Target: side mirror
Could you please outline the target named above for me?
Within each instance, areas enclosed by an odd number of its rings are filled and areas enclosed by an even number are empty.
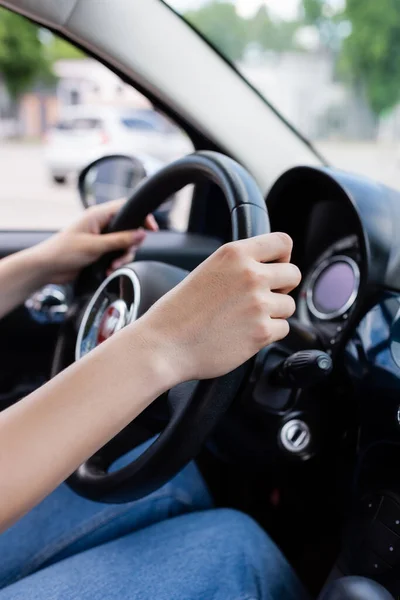
[[[86,208],[113,200],[128,197],[136,186],[145,178],[147,174],[144,166],[141,161],[135,158],[122,155],[113,155],[103,157],[89,164],[80,174],[78,180],[78,188],[82,204]]]

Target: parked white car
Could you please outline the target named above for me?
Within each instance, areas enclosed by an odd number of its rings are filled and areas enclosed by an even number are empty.
[[[70,174],[76,174],[90,162],[107,155],[118,154],[130,155],[151,163],[153,168],[145,168],[148,173],[154,171],[154,164],[162,165],[186,154],[192,150],[191,142],[181,131],[160,114],[150,109],[132,109],[112,107],[76,106],[64,111],[59,121],[46,135],[45,150],[45,160],[52,179],[55,183],[64,184]]]

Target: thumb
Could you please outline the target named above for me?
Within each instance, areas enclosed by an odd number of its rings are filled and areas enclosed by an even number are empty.
[[[121,250],[125,250],[133,246],[137,246],[143,241],[146,236],[145,230],[140,229],[133,231],[125,231],[101,235],[97,236],[97,251],[102,254],[113,251]]]

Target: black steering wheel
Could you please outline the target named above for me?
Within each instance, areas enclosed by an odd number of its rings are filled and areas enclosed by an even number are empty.
[[[165,484],[199,453],[202,445],[234,398],[246,372],[246,367],[242,366],[226,376],[178,386],[169,392],[167,399],[169,418],[167,425],[157,438],[141,456],[123,468],[110,472],[109,467],[117,457],[105,447],[79,467],[68,480],[69,485],[80,495],[101,502],[126,502],[145,496]],[[118,231],[140,227],[148,213],[152,212],[170,196],[188,184],[210,181],[220,187],[229,209],[232,229],[232,241],[270,232],[269,219],[264,199],[255,181],[243,167],[233,160],[219,153],[204,151],[192,154],[169,165],[145,181],[138,187],[111,224],[110,231]],[[186,271],[163,263],[149,262],[135,262],[116,271],[102,282],[86,307],[83,315],[79,314],[77,326],[78,331],[75,355],[77,359],[127,324],[140,317],[157,300],[185,277]],[[55,361],[60,365],[60,352],[56,353]],[[104,269],[104,263],[94,268]],[[56,364],[53,374],[59,370]]]

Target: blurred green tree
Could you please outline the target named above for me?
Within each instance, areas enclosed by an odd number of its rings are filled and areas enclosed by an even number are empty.
[[[344,40],[341,58],[342,70],[357,82],[362,82],[372,109],[378,115],[390,110],[400,101],[400,1],[394,0],[347,0],[344,16],[351,24],[351,34]]]
[[[43,47],[38,35],[38,28],[22,17],[4,9],[0,10],[0,73],[12,99],[15,100],[39,78],[49,77],[51,72]]]
[[[248,32],[246,28],[247,22],[237,14],[234,5],[229,2],[222,2],[218,0],[214,0],[196,10],[188,11],[184,14],[186,20],[190,23],[201,33],[225,56],[232,61],[240,60],[248,43]]]
[[[253,17],[248,20],[248,41],[259,44],[264,50],[271,50],[279,52],[285,51],[296,48],[295,37],[295,33],[300,24],[298,21],[282,21],[272,20],[268,12],[266,5],[262,5]]]
[[[48,57],[51,62],[61,59],[80,59],[85,58],[85,54],[79,49],[65,40],[58,37],[54,36],[48,46]]]
[[[303,7],[306,22],[313,24],[319,29],[322,41],[328,46],[334,41],[338,54],[338,72],[358,89],[363,89],[370,106],[375,114],[379,115],[392,109],[400,100],[400,0],[347,0],[344,9],[335,10],[335,3],[330,0],[303,0]],[[346,36],[342,36],[342,31],[346,31]]]
[[[242,58],[246,48],[250,43],[257,44],[264,50],[284,51],[295,47],[294,34],[299,25],[298,21],[292,22],[272,20],[265,5],[260,8],[253,17],[244,18],[237,14],[234,4],[225,0],[209,0],[211,1],[198,9],[186,12],[183,16],[201,33],[225,56],[230,60],[234,62]]]
[[[64,40],[38,27],[26,19],[5,9],[0,8],[0,74],[15,105],[18,98],[34,84],[38,81],[52,83],[55,79],[52,70],[53,62],[61,58],[81,58],[85,55],[79,50]],[[47,35],[41,35],[44,31]]]
[[[324,0],[303,0],[303,9],[306,23],[313,24],[317,25],[319,21],[323,18],[323,10]]]

